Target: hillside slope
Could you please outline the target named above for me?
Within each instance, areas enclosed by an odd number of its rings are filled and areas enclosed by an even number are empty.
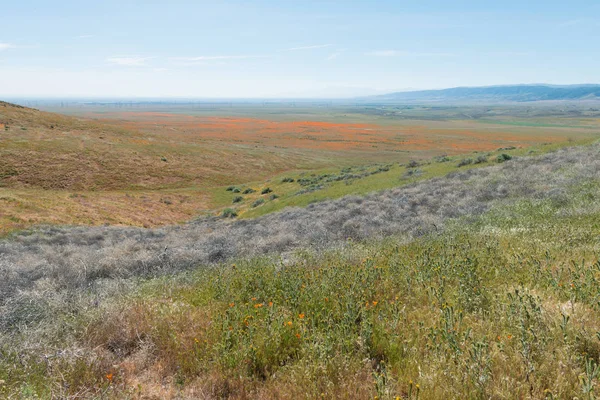
[[[366,101],[379,102],[480,102],[519,102],[552,101],[595,100],[600,100],[600,85],[574,85],[564,86],[542,85],[508,85],[506,86],[471,87],[460,87],[438,90],[399,92],[370,97]]]
[[[0,241],[0,270],[3,274],[0,307],[0,395],[23,393],[40,396],[121,398],[130,394],[152,398],[388,398],[581,398],[598,388],[600,313],[598,309],[598,227],[600,223],[600,145],[566,149],[537,157],[518,158],[493,167],[474,169],[363,197],[349,197],[244,221],[202,220],[182,226],[152,230],[128,228],[55,228],[25,233]]]
[[[193,185],[205,185],[224,184],[235,179],[251,179],[294,166],[301,160],[292,154],[271,155],[267,158],[263,152],[259,151],[237,154],[239,150],[234,146],[226,147],[205,146],[199,139],[186,140],[163,129],[155,134],[124,129],[84,119],[80,119],[18,106],[2,102],[0,106],[0,121],[4,126],[4,131],[0,133],[2,144],[0,151],[0,187],[25,188],[39,188],[47,190],[103,191],[110,190],[149,190],[183,188]]]

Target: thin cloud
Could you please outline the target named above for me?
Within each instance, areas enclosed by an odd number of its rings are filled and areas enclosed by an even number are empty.
[[[18,46],[12,45],[14,44],[0,42],[0,51],[16,48]]]
[[[220,55],[216,56],[208,56],[186,57],[173,57],[169,59],[177,65],[186,67],[193,66],[203,66],[224,64],[228,61],[235,60],[260,59],[269,58],[269,56],[261,55]]]
[[[375,51],[371,51],[364,54],[368,56],[381,57],[450,57],[455,55],[451,53],[445,53],[439,52],[441,53],[431,52],[413,52],[393,50],[379,50]]]
[[[484,53],[482,54],[493,56],[497,56],[516,57],[524,57],[532,55],[532,53],[528,52],[505,51],[504,51],[500,51],[496,52],[490,52]]]
[[[563,27],[569,27],[581,25],[586,22],[584,19],[573,19],[575,20],[570,20],[559,23],[558,26]]]
[[[306,50],[324,48],[330,47],[333,45],[331,44],[323,44],[319,45],[314,45],[308,46],[294,47],[282,50],[283,51],[291,51]]]
[[[80,35],[78,36],[76,37],[78,38],[83,39],[92,38],[96,36],[94,35]]]
[[[196,61],[209,61],[222,60],[241,59],[260,58],[264,58],[267,56],[249,55],[222,55],[220,56],[209,56],[187,57],[178,57],[172,58],[172,60],[193,62]]]
[[[330,54],[327,58],[328,61],[330,61],[335,59],[341,55],[345,50],[346,49],[340,49],[335,52]]]
[[[109,64],[120,66],[136,67],[143,66],[147,66],[146,61],[151,59],[155,57],[125,56],[117,56],[115,57],[111,57],[106,60]]]

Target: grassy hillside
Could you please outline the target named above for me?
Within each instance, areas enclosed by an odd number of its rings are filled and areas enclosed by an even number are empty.
[[[600,356],[597,228],[600,223],[599,146],[566,149],[536,157],[522,157],[491,167],[470,170],[361,198],[350,197],[243,221],[204,220],[185,226],[152,231],[127,228],[50,229],[0,242],[2,270],[5,274],[0,323],[0,393],[5,396],[137,398],[527,398],[593,398],[597,391]]]

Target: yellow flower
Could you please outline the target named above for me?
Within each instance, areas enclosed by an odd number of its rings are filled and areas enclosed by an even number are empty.
[[[273,306],[273,302],[271,301],[268,303],[269,307],[272,307]]]
[[[292,326],[292,321],[288,321],[287,324],[288,326]]]
[[[301,313],[298,315],[299,319],[304,319],[305,315],[304,313]]]
[[[110,381],[114,380],[113,379],[113,373],[109,373],[105,375],[106,379]]]
[[[235,303],[234,302],[230,302],[232,303],[229,303],[229,307],[231,308],[234,307]]]
[[[372,302],[373,306],[376,306],[378,303],[378,301],[374,301]]]

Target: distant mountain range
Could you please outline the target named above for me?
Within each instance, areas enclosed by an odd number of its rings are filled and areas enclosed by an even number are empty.
[[[475,87],[461,87],[438,90],[431,90],[400,92],[383,95],[364,97],[363,101],[390,102],[481,102],[517,102],[550,101],[595,100],[600,100],[600,85],[595,84],[573,85],[560,85],[533,84],[531,85],[518,85]]]

